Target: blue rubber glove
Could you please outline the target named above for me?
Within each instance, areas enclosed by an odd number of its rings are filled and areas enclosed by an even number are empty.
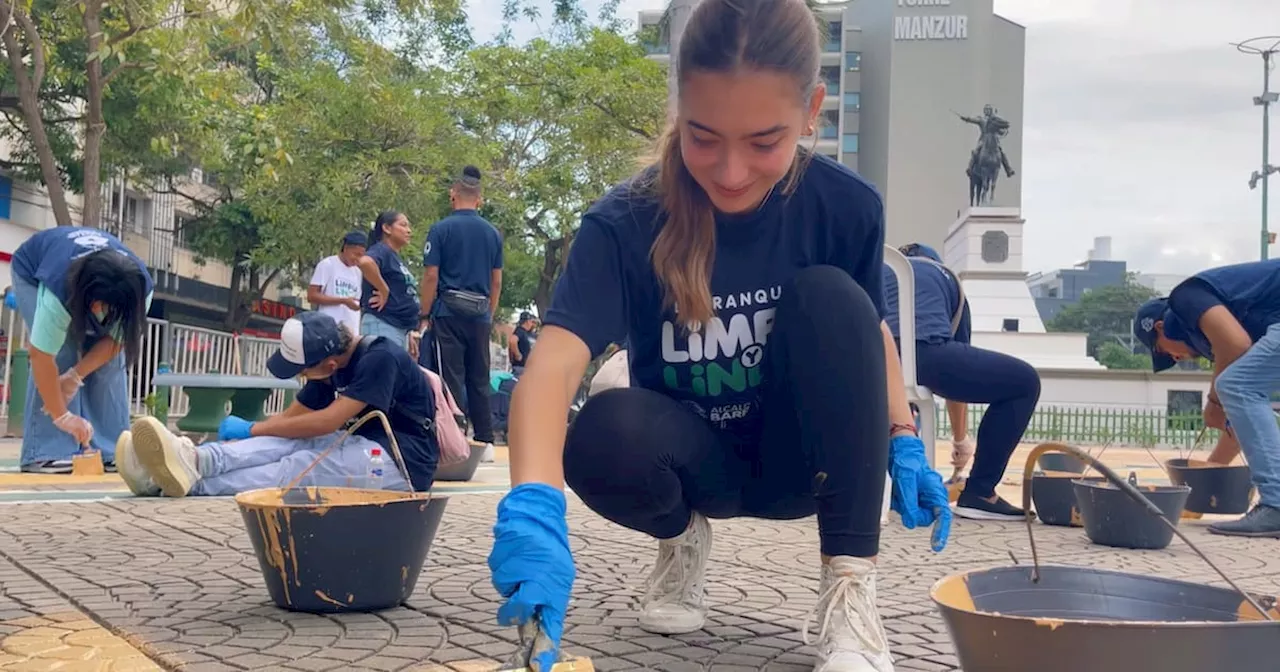
[[[251,422],[239,417],[231,415],[227,417],[220,423],[218,431],[218,440],[225,441],[247,439],[252,436],[251,429],[255,423]]]
[[[890,473],[892,480],[891,509],[900,514],[904,527],[909,529],[934,525],[931,541],[931,546],[936,553],[944,549],[949,538],[952,519],[947,489],[940,474],[928,465],[923,442],[917,436],[900,436],[892,438],[890,449]]]
[[[16,296],[16,292],[11,289],[5,293],[4,300],[5,306],[11,309],[17,309],[18,307]]]
[[[536,616],[546,637],[554,644],[554,648],[535,653],[535,661],[541,670],[550,670],[556,662],[568,604],[576,573],[574,562],[568,543],[565,496],[561,490],[542,483],[526,483],[514,487],[499,503],[494,531],[494,546],[488,558],[494,588],[507,600],[497,611],[499,625],[521,625]]]

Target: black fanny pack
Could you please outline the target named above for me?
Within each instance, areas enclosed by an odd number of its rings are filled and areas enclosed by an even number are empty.
[[[454,314],[461,317],[477,317],[488,315],[490,311],[490,304],[489,297],[482,294],[461,290],[449,289],[441,292],[441,300],[448,309]]]

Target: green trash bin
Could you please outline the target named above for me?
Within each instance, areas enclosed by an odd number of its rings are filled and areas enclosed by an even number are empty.
[[[29,374],[29,353],[25,348],[13,352],[11,356],[10,369],[8,384],[9,397],[8,404],[8,418],[6,432],[8,436],[19,437],[23,436],[23,424]]]

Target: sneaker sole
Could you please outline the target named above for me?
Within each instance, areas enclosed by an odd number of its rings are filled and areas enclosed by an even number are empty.
[[[966,507],[957,506],[954,510],[955,515],[963,518],[975,520],[1010,521],[1021,521],[1025,520],[1025,515],[1021,514],[1017,515],[1003,514]]]
[[[653,634],[666,635],[677,635],[690,634],[702,630],[705,625],[705,618],[699,621],[696,625],[692,624],[683,624],[670,620],[663,620],[659,622],[646,622],[642,617],[638,623],[638,627],[646,632]]]
[[[116,444],[117,472],[133,494],[140,497],[155,496],[155,487],[148,488],[147,480],[139,481],[131,477],[128,469],[120,469],[118,465],[127,463],[131,460],[136,460],[133,456],[132,433],[129,429],[122,433]]]
[[[170,451],[166,450],[164,434],[168,431],[154,418],[142,418],[135,422],[132,429],[133,447],[136,456],[165,496],[177,498],[186,496],[196,481],[180,463],[176,455],[170,456]]]
[[[1263,532],[1246,532],[1222,530],[1212,527],[1207,527],[1208,531],[1212,534],[1224,536],[1230,536],[1254,538],[1280,538],[1280,530],[1271,530]]]

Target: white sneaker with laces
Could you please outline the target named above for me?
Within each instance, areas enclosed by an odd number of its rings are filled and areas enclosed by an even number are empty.
[[[709,520],[700,514],[693,512],[689,525],[681,535],[671,539],[660,540],[657,561],[646,583],[646,591],[642,601],[639,625],[643,630],[657,634],[687,634],[701,629],[705,623],[707,609],[705,605],[705,575],[712,542],[712,530]]]
[[[141,417],[132,424],[132,446],[137,459],[166,497],[182,497],[187,495],[202,476],[198,466],[199,460],[193,443],[189,438],[177,436],[155,418]]]
[[[886,634],[876,606],[876,565],[864,559],[848,556],[832,557],[830,564],[823,566],[817,611],[805,620],[804,641],[809,645],[809,621],[816,615],[820,623],[816,646],[818,657],[814,672],[894,672]]]
[[[119,474],[133,494],[137,496],[156,497],[162,494],[160,489],[155,483],[135,454],[133,447],[132,432],[127,430],[122,432],[116,443],[116,460]]]

